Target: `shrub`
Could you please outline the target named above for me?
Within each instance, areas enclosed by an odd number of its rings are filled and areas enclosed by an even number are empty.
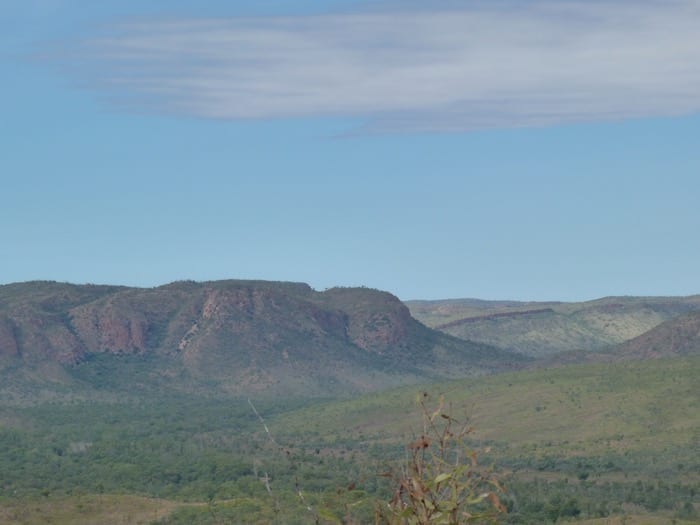
[[[423,423],[423,432],[420,437],[408,445],[406,459],[399,469],[382,474],[392,480],[393,496],[389,502],[377,507],[375,524],[404,525],[452,525],[470,523],[497,523],[501,514],[507,511],[499,497],[504,490],[496,475],[489,469],[480,467],[477,461],[478,453],[469,446],[466,438],[474,431],[467,422],[459,422],[445,408],[444,396],[440,396],[434,409],[427,407],[430,400],[427,392],[418,397]]]

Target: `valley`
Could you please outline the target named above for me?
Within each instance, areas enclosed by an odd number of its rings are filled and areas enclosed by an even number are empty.
[[[480,466],[491,468],[504,487],[498,495],[509,512],[500,516],[500,523],[697,523],[700,513],[700,333],[695,298],[619,298],[577,305],[465,302],[436,322],[433,314],[446,305],[405,306],[389,293],[360,288],[315,291],[303,284],[242,281],[182,282],[149,289],[39,282],[0,286],[0,473],[0,517],[5,524],[138,523],[162,525],[192,523],[373,523],[379,503],[391,499],[392,480],[382,474],[402,464],[408,448],[425,430],[417,399],[434,408],[442,397],[449,417],[470,427],[466,443]],[[464,325],[506,324],[499,339],[491,335],[475,342],[429,328],[409,315],[409,308],[417,318],[447,331]],[[561,319],[586,320],[589,336],[601,343],[589,349],[569,344],[555,333],[581,335]],[[551,342],[546,352],[533,352],[521,341],[523,322]],[[611,325],[627,328],[610,340]]]
[[[700,309],[700,296],[683,297],[611,297],[578,303],[548,302],[485,301],[469,299],[434,301],[406,301],[414,317],[426,325],[464,339],[481,342],[535,357],[544,357],[560,353],[581,350],[588,352],[604,350],[639,336],[664,322]]]

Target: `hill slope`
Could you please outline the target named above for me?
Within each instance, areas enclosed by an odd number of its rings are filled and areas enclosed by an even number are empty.
[[[524,359],[486,345],[467,342],[430,329],[413,319],[405,306],[390,293],[361,288],[337,288],[318,293],[305,284],[256,281],[221,281],[204,283],[178,282],[150,289],[37,282],[0,286],[0,359],[11,378],[31,376],[64,384],[76,379],[94,386],[131,390],[135,386],[158,388],[166,385],[181,389],[208,389],[229,393],[248,393],[252,391],[322,395],[371,390],[407,382],[484,373],[517,365]]]
[[[684,297],[611,297],[576,303],[495,301],[482,301],[470,299],[439,301],[410,301],[406,303],[415,317],[427,325],[458,337],[494,345],[527,355],[539,357],[577,350],[598,351],[634,338],[668,320],[700,309],[700,296]]]
[[[697,388],[697,375],[700,370],[700,355],[656,360],[636,360],[624,362],[576,364],[572,366],[527,370],[484,377],[473,380],[458,380],[421,387],[434,394],[444,394],[451,405],[455,417],[467,417],[476,429],[474,436],[491,444],[502,443],[510,455],[517,449],[527,450],[532,444],[552,448],[551,452],[575,455],[653,449],[662,444],[694,448],[700,428],[700,392]],[[331,441],[351,436],[382,439],[403,434],[407,441],[421,424],[421,415],[415,402],[418,392],[415,387],[405,387],[345,400],[310,406],[282,415],[269,426],[279,433],[311,433],[321,427]]]
[[[694,312],[665,322],[645,333],[618,346],[612,353],[621,358],[652,358],[678,356],[687,356],[700,354],[700,312]]]

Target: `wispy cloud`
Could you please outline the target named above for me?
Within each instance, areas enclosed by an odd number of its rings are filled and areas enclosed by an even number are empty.
[[[122,24],[101,37],[82,41],[74,58],[92,84],[118,102],[141,110],[222,119],[246,119],[324,116],[352,116],[366,119],[368,132],[402,132],[459,131],[499,127],[537,126],[586,121],[689,114],[700,110],[700,1],[692,0],[534,1],[511,3],[450,2],[450,7],[430,11],[397,7],[381,11],[310,16],[212,19],[151,19]]]

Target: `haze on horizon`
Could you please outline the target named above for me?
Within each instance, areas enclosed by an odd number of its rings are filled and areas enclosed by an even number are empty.
[[[9,0],[0,8],[3,130],[0,223],[1,284],[35,279],[154,286],[178,279],[212,280],[228,278],[303,281],[316,288],[361,285],[388,290],[403,299],[476,298],[530,300],[581,300],[613,295],[688,295],[700,292],[699,261],[700,129],[700,5],[696,0],[583,2],[503,1],[374,2],[354,0],[234,2],[177,0],[102,2],[79,6],[69,0]]]

